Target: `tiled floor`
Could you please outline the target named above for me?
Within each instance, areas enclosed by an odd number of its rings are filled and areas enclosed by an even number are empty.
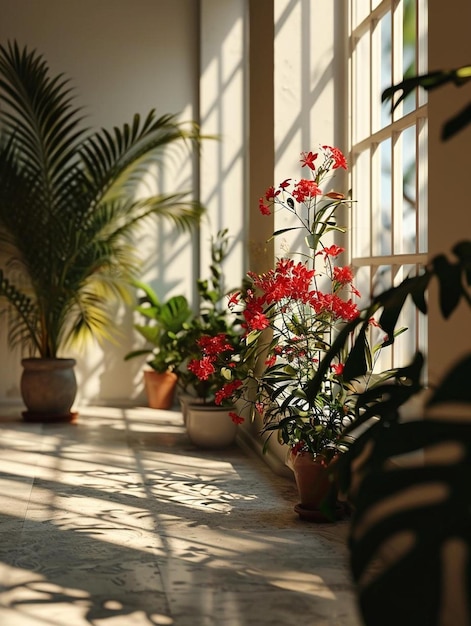
[[[297,493],[291,480],[274,475],[260,459],[238,448],[218,452],[197,450],[188,442],[180,413],[147,409],[106,409],[89,407],[81,410],[76,425],[39,425],[22,423],[18,411],[3,410],[0,427],[0,624],[4,626],[137,626],[160,625],[187,626],[359,626],[346,562],[345,537],[348,522],[317,524],[299,520],[293,509]]]

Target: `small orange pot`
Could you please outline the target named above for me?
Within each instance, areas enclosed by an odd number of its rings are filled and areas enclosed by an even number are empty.
[[[156,409],[167,409],[171,408],[173,404],[175,391],[178,377],[174,372],[165,372],[161,373],[153,370],[144,370],[144,378],[145,386],[148,402],[148,407]]]

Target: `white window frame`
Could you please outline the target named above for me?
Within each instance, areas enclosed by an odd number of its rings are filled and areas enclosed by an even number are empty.
[[[388,286],[399,283],[407,274],[417,272],[427,259],[427,108],[426,95],[423,90],[416,90],[414,104],[405,111],[401,103],[387,121],[381,120],[380,94],[384,86],[400,82],[403,78],[403,0],[350,0],[348,4],[349,61],[349,143],[352,196],[357,202],[352,211],[350,248],[352,265],[357,275],[363,278],[360,285],[362,295],[368,298],[377,290],[377,277],[384,268],[388,269]],[[398,324],[410,328],[382,358],[381,367],[405,365],[416,350],[426,348],[426,323],[424,317],[412,308],[405,311]],[[406,132],[415,136],[415,179],[414,183],[415,223],[413,227],[415,239],[413,249],[403,249],[404,206],[403,193],[404,166],[403,141]],[[427,66],[427,0],[412,0],[415,4],[415,73],[425,73]],[[381,215],[385,181],[381,168],[381,149],[387,148],[390,171],[388,192],[390,207],[390,231],[385,232]],[[385,85],[379,84],[384,66],[381,48],[381,21],[389,12],[390,38],[389,59],[385,65],[389,69]],[[378,244],[379,238],[388,240],[386,245]]]

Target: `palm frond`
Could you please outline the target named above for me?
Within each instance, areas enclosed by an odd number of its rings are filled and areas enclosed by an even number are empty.
[[[0,268],[0,297],[5,297],[9,305],[13,308],[17,318],[17,323],[9,327],[9,341],[13,348],[18,345],[21,347],[31,339],[36,343],[36,348],[40,348],[37,340],[38,312],[37,307],[32,299],[13,285]]]
[[[138,224],[153,215],[167,219],[178,229],[188,229],[200,219],[204,207],[184,193],[150,195],[138,200],[135,191],[152,162],[164,163],[170,147],[190,143],[192,147],[198,146],[201,138],[196,123],[182,124],[171,113],[159,116],[152,110],[142,118],[136,114],[131,123],[108,130],[91,132],[84,127],[81,109],[74,104],[74,96],[70,81],[61,75],[51,76],[45,59],[34,50],[22,49],[14,42],[0,48],[0,239],[8,244],[9,250],[21,263],[29,277],[34,297],[31,302],[37,309],[36,322],[28,328],[19,315],[17,328],[10,336],[17,341],[31,334],[31,345],[43,356],[54,356],[66,338],[97,332],[101,336],[107,336],[106,325],[112,321],[106,311],[112,300],[124,298],[127,290],[122,286],[136,275],[138,264],[132,238]]]

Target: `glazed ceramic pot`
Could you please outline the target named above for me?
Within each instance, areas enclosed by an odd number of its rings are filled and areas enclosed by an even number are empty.
[[[22,416],[29,421],[70,421],[75,414],[70,411],[76,397],[77,387],[74,368],[76,363],[75,359],[51,358],[26,358],[21,361],[23,368],[20,385],[23,401],[27,409]]]
[[[189,404],[187,407],[186,428],[189,439],[195,445],[202,448],[211,448],[213,449],[224,448],[234,444],[237,433],[237,426],[231,419],[229,415],[230,410],[219,406]]]

